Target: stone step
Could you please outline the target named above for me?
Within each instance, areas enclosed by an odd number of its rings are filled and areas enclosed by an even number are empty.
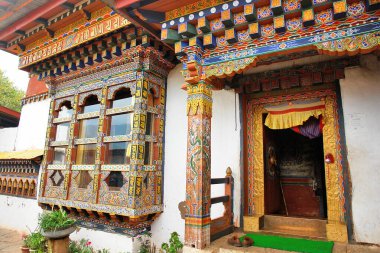
[[[326,239],[326,225],[327,221],[320,219],[311,219],[305,218],[291,217],[271,215],[264,215],[264,226],[262,229],[263,232],[285,236],[295,236],[305,238],[322,239]]]

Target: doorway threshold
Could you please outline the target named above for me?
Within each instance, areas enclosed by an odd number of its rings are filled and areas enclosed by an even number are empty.
[[[264,215],[264,225],[259,232],[275,235],[287,236],[294,237],[307,238],[312,239],[327,240],[326,227],[327,221],[323,219],[307,218],[291,217],[275,215]]]

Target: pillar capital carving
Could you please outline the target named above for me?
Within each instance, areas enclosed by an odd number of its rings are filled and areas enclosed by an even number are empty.
[[[188,84],[187,87],[188,98],[187,101],[187,114],[188,116],[199,115],[204,115],[210,117],[212,116],[212,86],[208,83],[204,81],[201,81],[196,84]]]

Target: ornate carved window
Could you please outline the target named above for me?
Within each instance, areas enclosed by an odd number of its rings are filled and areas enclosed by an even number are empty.
[[[56,93],[53,96],[51,107],[52,116],[49,123],[47,136],[49,140],[45,148],[46,154],[43,168],[39,201],[42,206],[49,207],[59,205],[67,209],[72,214],[78,214],[80,220],[84,220],[83,225],[102,219],[101,223],[107,222],[109,227],[122,227],[122,231],[140,231],[150,225],[153,217],[162,211],[161,187],[162,183],[162,153],[165,95],[165,80],[168,69],[165,64],[168,64],[156,50],[141,47],[129,49],[131,55],[127,54],[116,61],[91,68],[95,71],[82,71],[79,75],[55,77],[51,85]]]

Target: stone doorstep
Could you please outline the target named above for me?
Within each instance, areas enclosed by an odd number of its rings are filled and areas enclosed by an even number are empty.
[[[241,247],[233,247],[227,243],[227,239],[233,235],[241,236],[245,233],[235,233],[221,238],[211,243],[211,245],[205,249],[197,249],[185,246],[183,249],[183,253],[296,253],[292,251],[286,251],[268,248],[252,247],[245,248]],[[380,246],[372,245],[353,244],[347,243],[338,243],[334,243],[333,253],[380,253]]]

